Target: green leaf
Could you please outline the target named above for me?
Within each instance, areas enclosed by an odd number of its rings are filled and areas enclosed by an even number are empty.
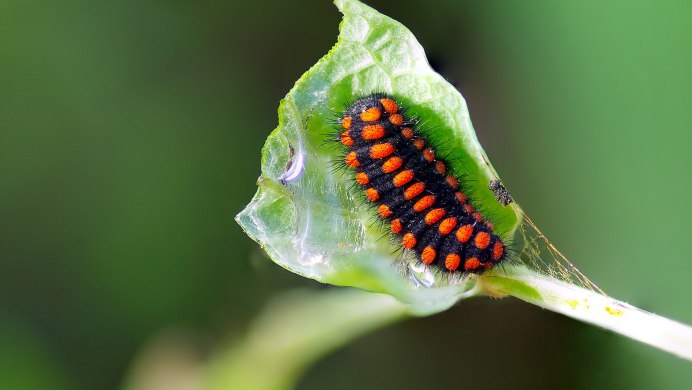
[[[425,119],[425,129],[436,129],[428,138],[439,154],[449,154],[452,171],[470,178],[469,185],[476,202],[474,206],[493,216],[497,231],[511,237],[521,220],[519,210],[514,204],[504,207],[493,198],[487,184],[497,177],[475,135],[465,101],[456,89],[430,68],[422,47],[409,30],[396,21],[355,0],[337,0],[336,4],[344,15],[337,44],[314,66],[302,76],[281,103],[279,109],[279,125],[268,138],[262,152],[262,175],[258,181],[259,189],[252,202],[236,218],[248,235],[258,242],[276,263],[294,272],[322,282],[388,293],[411,306],[412,311],[424,314],[446,309],[460,298],[473,293],[477,281],[474,276],[460,280],[396,258],[397,245],[381,237],[388,233],[374,221],[373,211],[363,205],[363,195],[350,189],[353,181],[348,172],[332,170],[333,163],[339,159],[337,151],[325,143],[335,132],[333,121],[346,105],[359,97],[380,91],[393,95],[408,109],[408,114]]]

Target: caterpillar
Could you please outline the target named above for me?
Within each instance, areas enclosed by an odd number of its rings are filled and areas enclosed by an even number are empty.
[[[406,112],[395,99],[384,94],[373,94],[354,101],[339,117],[337,137],[345,149],[343,164],[354,172],[355,183],[364,191],[366,200],[376,206],[378,217],[387,223],[392,233],[398,237],[403,248],[415,252],[417,258],[426,265],[435,266],[444,271],[480,274],[501,262],[506,257],[506,248],[500,237],[493,232],[494,226],[474,209],[466,194],[460,189],[459,178],[448,172],[448,164],[438,156],[417,127],[418,120],[405,117]]]

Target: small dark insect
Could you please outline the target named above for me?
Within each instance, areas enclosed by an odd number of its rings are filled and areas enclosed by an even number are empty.
[[[495,198],[500,203],[504,206],[506,206],[513,202],[513,199],[506,188],[503,186],[499,179],[495,179],[489,183],[488,188],[492,191]]]

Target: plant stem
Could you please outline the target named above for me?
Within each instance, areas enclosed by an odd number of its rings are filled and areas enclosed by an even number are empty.
[[[406,306],[387,295],[370,293],[354,289],[339,288],[327,290],[310,290],[286,292],[269,303],[263,312],[253,323],[248,332],[239,343],[231,345],[212,358],[208,365],[208,375],[204,388],[212,390],[239,389],[283,390],[294,388],[297,381],[312,364],[326,354],[352,341],[362,335],[407,317]]]
[[[525,301],[579,320],[602,327],[688,360],[692,360],[692,327],[645,311],[605,295],[558,280],[522,267],[512,267],[505,275],[482,277],[481,283],[488,294],[495,296],[510,295]]]

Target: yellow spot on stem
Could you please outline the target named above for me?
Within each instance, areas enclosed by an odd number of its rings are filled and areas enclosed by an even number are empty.
[[[610,306],[606,306],[605,309],[610,315],[616,316],[620,316],[624,315],[624,312],[618,309],[609,307]]]

